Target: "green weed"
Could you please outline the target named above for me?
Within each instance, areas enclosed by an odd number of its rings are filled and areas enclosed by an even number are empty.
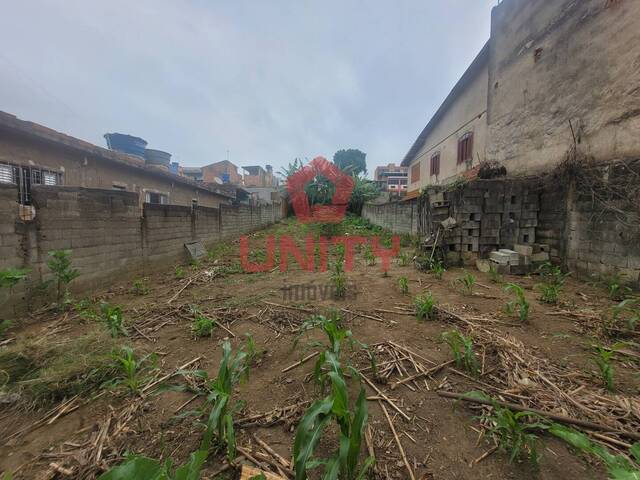
[[[434,276],[436,279],[441,280],[446,270],[441,262],[433,262],[431,266],[430,271]]]
[[[10,269],[0,270],[0,288],[6,288],[11,291],[19,282],[26,279],[31,269],[26,269],[8,268]]]
[[[431,292],[421,295],[415,298],[414,302],[415,306],[415,314],[417,319],[421,321],[430,320],[434,320],[436,315],[435,300]]]
[[[527,323],[529,314],[530,306],[525,296],[523,288],[516,284],[510,283],[505,286],[505,291],[515,295],[516,299],[508,302],[505,306],[506,312],[511,316],[517,310],[519,319],[523,323]]]
[[[147,280],[145,279],[135,279],[132,285],[132,292],[134,295],[143,296],[148,294],[149,292],[149,288],[147,284]]]
[[[467,337],[457,330],[452,330],[454,331],[443,332],[440,337],[450,348],[454,357],[456,364],[458,368],[463,368],[476,377],[480,371],[480,366],[473,348],[473,341],[471,337]]]
[[[632,293],[632,289],[626,285],[622,274],[615,273],[608,276],[605,276],[602,280],[604,284],[610,299],[616,301],[622,301],[628,296]]]
[[[401,252],[398,256],[398,264],[403,267],[408,266],[410,262],[410,255],[406,252]]]
[[[621,319],[626,321],[628,330],[632,332],[634,331],[640,319],[640,297],[635,297],[624,300],[613,309],[613,320],[616,325]]]
[[[367,265],[370,266],[374,266],[376,263],[376,258],[370,245],[368,243],[364,249],[364,251],[363,255]]]
[[[101,319],[105,324],[109,332],[113,338],[120,336],[127,336],[128,333],[124,325],[124,321],[121,308],[119,305],[113,305],[103,301],[100,305]]]
[[[175,266],[174,271],[174,275],[176,279],[183,279],[185,276],[185,271],[183,267],[178,265],[179,266]]]
[[[192,324],[191,329],[194,335],[199,338],[206,337],[211,337],[213,333],[213,330],[216,325],[215,320],[211,319],[204,315],[196,309],[193,309],[194,317]]]

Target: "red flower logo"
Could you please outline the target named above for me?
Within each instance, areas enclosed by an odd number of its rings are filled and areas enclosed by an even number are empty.
[[[317,157],[287,180],[287,187],[297,219],[302,223],[340,223],[345,216],[349,200],[354,187],[353,179],[324,157]],[[335,185],[335,193],[332,198],[332,205],[310,205],[308,197],[304,189],[315,177],[322,175]]]

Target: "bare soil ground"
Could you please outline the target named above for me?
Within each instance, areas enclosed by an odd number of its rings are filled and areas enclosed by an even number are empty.
[[[332,307],[340,311],[354,338],[371,346],[377,357],[378,379],[359,348],[347,352],[369,381],[369,448],[378,459],[372,478],[411,478],[381,405],[386,408],[416,479],[606,479],[604,467],[548,435],[541,434],[539,465],[510,459],[504,452],[496,451],[478,416],[488,409],[440,397],[438,390],[457,392],[482,391],[497,399],[609,425],[611,431],[618,429],[639,432],[640,412],[637,346],[628,345],[614,358],[615,392],[605,390],[592,360],[593,344],[613,344],[602,332],[600,316],[614,305],[602,288],[568,279],[559,305],[542,304],[533,288],[537,278],[512,277],[504,280],[522,285],[532,306],[527,325],[502,312],[505,303],[512,298],[501,286],[473,269],[478,282],[472,294],[463,294],[452,283],[465,272],[451,267],[441,279],[394,261],[387,277],[383,275],[379,261],[372,267],[358,254],[354,271],[347,273],[350,288],[346,299],[321,298],[320,288],[314,298],[283,298],[283,287],[294,285],[330,285],[330,273],[306,272],[291,263],[288,271],[250,274],[237,271],[239,244],[230,243],[196,267],[185,267],[185,278],[176,278],[173,267],[147,278],[148,294],[133,294],[130,281],[94,297],[122,306],[129,336],[112,340],[101,323],[78,313],[81,307],[62,313],[46,309],[17,321],[0,350],[23,353],[27,371],[35,361],[28,355],[54,344],[62,347],[45,355],[68,355],[61,362],[72,370],[67,375],[86,380],[86,389],[65,390],[63,377],[35,391],[29,380],[6,385],[0,420],[0,471],[12,472],[17,479],[94,478],[131,452],[182,463],[198,447],[203,429],[191,413],[203,402],[189,393],[157,390],[154,381],[170,376],[163,384],[185,384],[184,376],[172,375],[180,369],[204,369],[214,378],[225,338],[239,349],[249,333],[263,354],[253,365],[248,380],[239,386],[234,399],[242,401],[242,410],[235,414],[238,445],[263,466],[278,463],[255,443],[257,436],[287,460],[291,458],[295,426],[311,401],[322,396],[312,379],[313,359],[282,373],[317,348],[307,340],[323,338],[315,331],[293,346],[300,325],[312,312],[321,313]],[[125,343],[132,346],[138,358],[156,352],[158,369],[146,371],[140,394],[100,386],[113,372],[95,376],[95,362],[110,362],[110,356],[100,357],[99,351]],[[473,337],[482,373],[476,378],[450,364],[431,374],[392,388],[397,381],[452,360],[451,350],[438,339],[444,331],[455,329]],[[431,291],[440,309],[437,320],[418,322],[413,315],[413,297]],[[191,330],[192,306],[226,326],[216,328],[211,338],[195,339]],[[305,229],[290,220],[251,237],[252,247],[262,247],[267,234],[288,232],[302,240]],[[225,468],[224,454],[211,454],[202,477],[236,478],[237,471]],[[602,431],[595,440],[624,454],[631,439]],[[410,294],[402,295],[397,280],[406,275]],[[322,441],[320,450],[328,453],[336,441]],[[357,380],[352,378],[351,393],[357,395]]]

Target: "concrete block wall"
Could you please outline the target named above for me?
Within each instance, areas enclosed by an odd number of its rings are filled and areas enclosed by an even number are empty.
[[[370,204],[365,204],[362,211],[362,217],[368,219],[372,224],[377,225],[396,233],[403,233],[416,234],[418,229],[417,220],[417,203],[414,199],[410,201],[389,203],[380,205]]]
[[[79,270],[80,276],[70,286],[71,290],[79,294],[110,284],[114,281],[145,276],[146,272],[163,267],[172,262],[187,260],[184,244],[193,241],[201,241],[208,249],[223,239],[231,239],[267,226],[281,219],[282,209],[280,203],[259,207],[242,206],[217,208],[146,204],[140,209],[138,194],[113,190],[100,190],[75,187],[34,187],[31,192],[36,215],[33,221],[18,220],[17,190],[14,186],[0,186],[0,268],[31,268],[28,282],[21,282],[11,295],[0,290],[0,313],[13,313],[14,305],[24,307],[37,284],[52,277],[47,265],[51,250],[72,250],[72,265]]]

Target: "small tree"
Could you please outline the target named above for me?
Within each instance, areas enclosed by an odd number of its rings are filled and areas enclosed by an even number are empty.
[[[57,300],[60,301],[64,299],[65,301],[69,298],[68,284],[74,279],[80,275],[77,269],[72,268],[71,261],[71,250],[58,250],[49,252],[50,259],[47,263],[48,268],[52,271],[56,278],[57,286]]]
[[[348,149],[346,150],[340,150],[335,153],[333,159],[334,164],[347,173],[355,175],[366,174],[367,170],[366,163],[366,153],[363,152],[357,149]]]

